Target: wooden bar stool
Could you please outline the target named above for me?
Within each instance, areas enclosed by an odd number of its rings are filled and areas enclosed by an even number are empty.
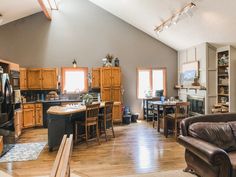
[[[113,111],[113,102],[105,102],[104,112],[103,113],[99,115],[99,124],[101,128],[100,131],[100,133],[104,133],[105,134],[106,142],[107,140],[107,130],[111,130],[114,138],[115,138],[115,135],[113,125],[112,113]]]
[[[98,122],[98,115],[99,111],[100,103],[96,103],[98,104],[91,104],[86,106],[86,108],[85,121],[76,121],[75,124],[75,141],[77,141],[79,137],[80,138],[85,139],[87,145],[88,147],[88,141],[90,141],[96,139],[99,145],[100,143],[99,135]],[[88,128],[93,127],[91,126],[96,126],[96,137],[94,138],[90,138],[89,140],[89,133]],[[85,129],[85,134],[83,134],[79,135],[79,132],[78,127],[84,127]]]

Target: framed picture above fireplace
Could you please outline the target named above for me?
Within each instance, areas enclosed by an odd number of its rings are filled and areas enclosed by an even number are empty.
[[[194,81],[195,78],[199,78],[199,61],[193,61],[195,62],[191,62],[185,63],[182,65],[180,78],[181,84],[182,85],[191,85]]]

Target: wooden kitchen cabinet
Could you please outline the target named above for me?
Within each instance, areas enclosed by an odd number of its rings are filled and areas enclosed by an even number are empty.
[[[22,113],[22,109],[19,109],[15,111],[14,114],[14,120],[15,134],[15,138],[18,139],[22,132],[22,125],[23,121],[22,118],[23,120]]]
[[[23,107],[23,128],[27,128],[34,127],[35,125],[35,105],[33,104],[24,104]]]
[[[36,105],[35,103],[35,126],[43,126],[43,115],[42,104],[41,103],[37,103]]]
[[[101,69],[101,86],[104,87],[111,87],[112,85],[112,68],[110,67],[105,67]]]
[[[115,102],[113,106],[113,122],[120,122],[118,123],[122,122],[122,106],[121,102]]]
[[[57,80],[58,70],[57,68],[31,68],[23,70],[22,71],[22,79],[24,75],[26,79],[25,82],[28,87],[25,88],[28,88],[30,90],[53,90],[58,88],[58,84]],[[22,80],[22,85],[24,84]]]
[[[101,93],[102,97],[102,101],[108,101],[112,100],[111,95],[111,87],[107,87],[105,88],[106,87],[102,88]]]
[[[112,73],[111,78],[111,85],[114,87],[120,87],[121,85],[121,71],[119,67],[113,67],[111,70]]]
[[[120,102],[121,100],[121,71],[119,67],[103,67],[105,68],[101,68],[101,97],[102,101],[109,101]]]
[[[111,92],[111,100],[113,100],[115,102],[121,102],[121,88],[119,87],[112,87]]]
[[[42,87],[41,69],[28,69],[27,71],[27,75],[28,89],[33,90],[40,90]]]
[[[37,126],[42,126],[43,124],[43,116],[42,103],[33,103],[29,104],[24,104],[23,107],[23,128],[31,128]]]
[[[92,82],[91,87],[94,88],[100,88],[100,68],[92,68]]]
[[[44,89],[57,89],[57,77],[58,73],[57,75],[58,72],[56,68],[45,68],[41,70],[42,86],[41,88]]]
[[[27,90],[28,86],[27,88],[27,69],[25,68],[20,68],[20,89],[23,90]]]

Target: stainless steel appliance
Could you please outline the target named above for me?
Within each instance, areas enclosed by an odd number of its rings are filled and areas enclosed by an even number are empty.
[[[11,70],[10,73],[10,82],[12,86],[13,90],[19,90],[20,88],[20,72],[19,71]]]
[[[5,154],[8,151],[14,146],[15,142],[15,138],[14,119],[13,99],[12,97],[12,87],[10,84],[9,76],[7,73],[3,73],[3,71],[1,67],[0,69],[0,135],[3,136],[3,144],[4,142],[3,152],[1,155]]]

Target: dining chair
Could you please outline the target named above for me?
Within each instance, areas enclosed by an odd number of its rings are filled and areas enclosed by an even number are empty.
[[[110,130],[112,131],[113,138],[115,138],[115,135],[113,125],[112,112],[113,114],[113,102],[111,101],[107,102],[105,102],[104,110],[102,114],[99,114],[99,120],[100,130],[100,134],[104,133],[105,134],[105,138],[107,142],[107,131]]]
[[[190,103],[188,102],[178,102],[180,103],[176,103],[175,110],[176,111],[172,114],[167,114],[166,117],[165,116],[167,122],[170,121],[172,121],[173,122],[172,129],[174,133],[175,138],[177,139],[178,135],[180,131],[180,127],[179,124],[182,119],[189,117],[189,111]],[[166,137],[168,137],[168,126],[167,128],[167,132]]]
[[[90,141],[96,139],[98,143],[99,144],[100,144],[99,133],[98,122],[98,118],[100,103],[96,103],[98,104],[94,104],[86,105],[85,120],[83,121],[76,121],[75,124],[75,139],[77,142],[78,138],[86,139],[85,140],[88,147],[88,141]],[[95,126],[96,128],[96,137],[89,138],[90,134],[89,133],[89,128]],[[85,131],[85,133],[80,134],[80,131],[77,129],[80,127],[84,127]]]

